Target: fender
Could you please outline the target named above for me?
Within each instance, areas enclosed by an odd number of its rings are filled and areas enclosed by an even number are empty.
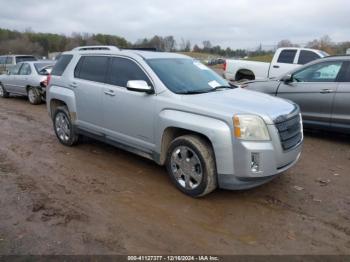
[[[162,139],[165,130],[170,127],[185,129],[191,131],[204,135],[209,139],[213,147],[216,160],[217,170],[218,174],[232,174],[234,169],[233,164],[232,132],[228,124],[221,120],[187,112],[169,109],[167,109],[160,112],[159,117],[158,127],[155,134],[157,139],[156,144],[156,151],[161,153]]]
[[[54,100],[59,100],[65,103],[68,107],[69,111],[72,115],[72,119],[76,120],[76,110],[75,95],[74,91],[70,90],[70,89],[59,86],[54,85],[49,87],[49,91],[47,93],[47,106],[50,117],[52,115],[51,108],[51,101]]]

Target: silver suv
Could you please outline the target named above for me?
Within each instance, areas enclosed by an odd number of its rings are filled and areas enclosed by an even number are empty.
[[[94,47],[80,47],[64,53],[54,67],[47,92],[47,105],[49,114],[53,121],[54,129],[58,139],[64,145],[71,146],[77,143],[80,135],[89,136],[151,159],[161,165],[165,165],[172,180],[179,190],[193,197],[205,196],[217,187],[236,190],[252,188],[266,183],[295,164],[300,156],[303,138],[301,118],[298,106],[290,102],[262,94],[233,87],[217,74],[196,60],[181,54],[124,50],[108,46],[96,46]]]

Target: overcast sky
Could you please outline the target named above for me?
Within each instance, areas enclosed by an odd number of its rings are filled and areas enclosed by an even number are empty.
[[[260,44],[267,45],[272,45],[283,39],[288,39],[298,43],[303,43],[327,34],[336,42],[350,40],[350,0],[291,0],[287,1],[275,0],[126,0],[49,0],[0,0],[0,27],[24,31],[27,27],[37,32],[47,32],[67,34],[74,32],[102,33],[118,35],[123,37],[132,42],[145,37],[151,37],[156,34],[162,36],[173,35],[178,40],[183,38],[193,43],[200,43],[204,40],[209,40],[214,44],[219,44],[224,47],[241,48],[253,48]]]

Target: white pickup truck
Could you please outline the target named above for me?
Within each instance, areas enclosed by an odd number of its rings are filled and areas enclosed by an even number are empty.
[[[224,66],[224,76],[227,80],[234,81],[254,80],[258,80],[270,78],[275,78],[280,76],[300,66],[310,62],[314,60],[328,56],[328,54],[322,51],[313,49],[290,47],[292,48],[281,48],[277,49],[275,53],[271,63],[259,62],[244,60],[226,60]]]

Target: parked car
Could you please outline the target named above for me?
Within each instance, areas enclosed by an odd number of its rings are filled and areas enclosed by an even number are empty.
[[[295,104],[267,95],[231,87],[228,82],[204,65],[186,55],[130,50],[120,50],[115,47],[105,47],[109,50],[99,50],[82,47],[64,53],[53,68],[47,92],[47,106],[57,138],[63,145],[71,146],[77,143],[80,135],[86,135],[122,148],[153,160],[158,164],[166,166],[171,179],[178,189],[187,194],[194,197],[206,195],[218,187],[229,189],[246,189],[258,186],[268,182],[295,164],[300,156],[303,138],[299,108]]]
[[[14,68],[13,66],[7,74],[0,75],[0,97],[7,98],[11,95],[9,94],[23,95],[27,96],[30,103],[35,105],[41,103],[45,98],[46,89],[47,81],[47,77],[50,73],[55,62],[51,61],[43,60],[45,61],[24,62],[18,63]]]
[[[328,56],[328,54],[322,51],[313,49],[299,48],[292,47],[290,48],[278,48],[274,55],[271,63],[259,62],[244,60],[226,60],[224,67],[224,76],[227,80],[234,81],[255,80],[259,80],[271,78],[276,78],[288,72],[312,61],[321,58]]]
[[[250,90],[254,90],[276,96],[291,100],[300,106],[305,127],[318,128],[335,130],[343,132],[350,133],[350,56],[339,56],[337,57],[330,57],[315,61],[300,68],[284,75],[278,80],[273,80],[249,82],[245,88]]]
[[[0,74],[2,74],[6,73],[17,64],[21,62],[30,61],[37,61],[37,59],[35,56],[27,55],[3,55],[5,56],[0,56]]]

